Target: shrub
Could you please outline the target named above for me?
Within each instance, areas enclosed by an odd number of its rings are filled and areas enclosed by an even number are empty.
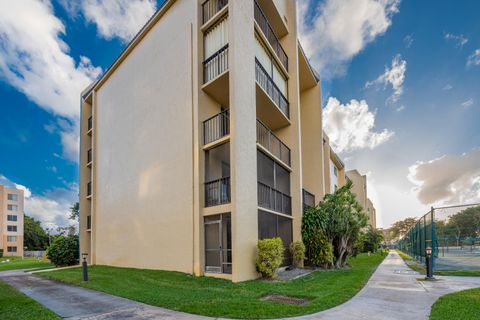
[[[290,245],[289,249],[293,259],[293,263],[295,267],[300,267],[305,257],[305,251],[306,249],[304,243],[301,241],[295,241],[290,244]]]
[[[283,259],[284,250],[285,250],[282,240],[278,237],[274,238],[268,239],[258,240],[258,256],[256,260],[256,264],[257,270],[264,278],[275,278],[277,269],[282,265]]]
[[[79,249],[78,238],[75,236],[57,236],[47,251],[47,256],[50,261],[57,266],[65,266],[74,265],[78,263],[79,253]]]
[[[3,249],[0,249],[0,258],[3,257]]]
[[[324,268],[327,268],[332,265],[334,257],[333,250],[333,246],[331,242],[326,238],[325,234],[321,231],[316,231],[310,239],[308,246],[307,256],[310,264],[316,266],[320,266]]]

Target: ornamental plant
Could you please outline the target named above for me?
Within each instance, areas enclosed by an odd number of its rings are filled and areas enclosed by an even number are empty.
[[[256,260],[256,264],[257,270],[264,278],[272,279],[276,277],[277,270],[281,265],[283,261],[284,257],[284,251],[285,249],[281,238],[278,237],[274,238],[259,240],[257,245],[258,249],[258,255]]]
[[[74,236],[58,236],[48,248],[46,253],[49,260],[56,266],[65,266],[74,265],[78,263],[79,253],[79,248],[78,237]]]
[[[302,266],[302,263],[305,258],[305,251],[306,249],[304,243],[301,241],[295,241],[290,244],[289,249],[293,259],[293,265],[297,268]]]

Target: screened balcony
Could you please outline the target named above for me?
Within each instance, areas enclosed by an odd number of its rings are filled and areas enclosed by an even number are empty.
[[[92,149],[89,149],[87,152],[87,165],[90,166],[91,166],[93,160]]]
[[[208,119],[203,122],[203,141],[204,145],[217,141],[224,137],[229,135],[230,131],[229,110],[225,110],[214,116]]]
[[[285,194],[278,190],[277,190],[270,186],[260,182],[258,182],[258,205],[263,208],[275,211],[284,214],[291,215],[291,198],[289,195]]]
[[[254,1],[254,16],[255,20],[259,27],[262,32],[280,61],[283,67],[288,71],[288,57],[280,43],[278,38],[264,13],[257,2],[258,1]]]
[[[270,129],[259,120],[257,118],[257,142],[285,164],[289,166],[291,165],[291,151]]]
[[[87,197],[91,197],[92,195],[92,182],[88,182],[87,185]]]
[[[303,209],[304,211],[310,208],[316,207],[315,206],[315,195],[311,193],[305,189],[302,189],[303,207]]]
[[[205,151],[205,182],[204,186],[205,202],[205,207],[209,207],[219,205],[226,204],[231,202],[230,166],[230,145],[228,142],[214,148]]]
[[[93,127],[93,119],[91,115],[87,120],[87,132],[90,133],[92,131]]]
[[[207,0],[202,3],[202,23],[205,24],[208,22],[218,13],[228,4],[228,0]]]

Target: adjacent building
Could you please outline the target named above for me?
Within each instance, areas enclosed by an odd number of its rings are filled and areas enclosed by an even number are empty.
[[[345,183],[343,162],[323,142],[320,76],[313,70],[298,41],[296,3],[289,0],[167,0],[142,29],[102,77],[82,93],[80,176],[80,251],[88,254],[89,263],[128,267],[170,270],[242,281],[258,277],[254,263],[258,239],[280,236],[287,247],[292,241],[301,240],[301,219],[304,206],[317,204],[326,193]],[[324,178],[325,171],[333,173],[327,183]]]
[[[369,219],[369,223],[372,227],[376,228],[376,210],[372,202],[368,197],[367,186],[367,176],[360,174],[357,170],[353,169],[355,170],[350,170],[346,172],[346,176],[348,180],[352,182],[353,188],[352,186],[352,191],[356,196],[357,200],[365,211]]]
[[[0,249],[3,249],[3,256],[23,256],[24,244],[24,194],[23,190],[13,189],[0,185]]]

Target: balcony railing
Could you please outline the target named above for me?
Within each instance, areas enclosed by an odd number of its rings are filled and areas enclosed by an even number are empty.
[[[88,182],[87,185],[87,197],[92,195],[92,182]]]
[[[291,198],[290,196],[279,191],[265,184],[258,182],[258,205],[261,207],[278,212],[289,215],[291,215]]]
[[[90,116],[87,121],[87,131],[90,131],[93,127],[93,120],[92,116]]]
[[[290,166],[291,164],[291,152],[289,148],[266,126],[259,120],[257,118],[257,142],[264,147],[284,163]]]
[[[215,78],[224,72],[228,69],[228,44],[227,44],[219,50],[208,58],[203,62],[204,76],[204,84]]]
[[[208,119],[203,122],[203,139],[205,145],[212,142],[217,140],[229,134],[230,125],[229,118],[229,110],[226,110]]]
[[[226,177],[208,182],[205,183],[205,207],[207,207],[229,203],[230,203],[231,199],[230,184],[230,177]]]
[[[280,42],[276,35],[262,10],[256,0],[255,3],[254,16],[255,20],[259,26],[265,36],[277,55],[285,69],[288,71],[288,57],[280,43]]]
[[[208,0],[202,3],[202,23],[204,24],[210,20],[211,18],[228,4],[228,0]]]
[[[89,230],[91,229],[91,215],[88,215],[87,218],[86,229]]]
[[[265,90],[268,95],[287,118],[289,118],[289,103],[278,87],[276,85],[273,80],[266,71],[257,59],[256,57],[255,60],[256,65],[255,72],[256,80],[261,87]]]
[[[304,189],[302,190],[303,206],[303,210],[305,211],[306,209],[315,207],[315,195],[311,193]]]
[[[89,164],[93,161],[92,150],[93,149],[89,149],[87,152],[87,164]]]

